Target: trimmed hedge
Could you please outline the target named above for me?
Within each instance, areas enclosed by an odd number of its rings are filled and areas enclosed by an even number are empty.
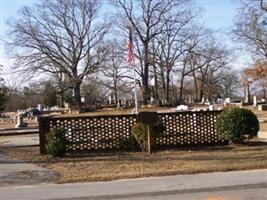
[[[259,130],[259,122],[256,115],[250,110],[241,108],[233,108],[223,111],[218,117],[216,123],[216,129],[218,133],[222,138],[231,143],[241,143],[252,138],[256,136]]]

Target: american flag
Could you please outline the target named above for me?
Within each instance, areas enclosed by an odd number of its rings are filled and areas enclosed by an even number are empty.
[[[132,65],[133,63],[133,56],[134,58],[133,51],[133,46],[132,35],[132,31],[133,30],[129,29],[129,37],[127,43],[128,53],[127,57],[128,55],[127,60],[129,65]]]

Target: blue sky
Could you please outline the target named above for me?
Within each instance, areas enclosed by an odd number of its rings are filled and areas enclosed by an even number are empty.
[[[203,18],[200,20],[203,21],[206,26],[212,29],[224,29],[231,28],[229,27],[233,25],[233,20],[237,14],[237,10],[238,6],[237,0],[195,0],[199,6],[201,6],[204,10]]]
[[[204,12],[202,20],[204,24],[211,28],[215,29],[228,28],[231,24],[237,12],[236,9],[238,5],[237,0],[195,0],[196,3],[203,8],[205,12]],[[18,10],[25,5],[29,5],[37,1],[38,0],[0,0],[1,10],[1,21],[2,31],[5,31],[6,27],[5,23],[8,18],[15,15]]]
[[[233,23],[233,20],[237,14],[237,9],[238,5],[237,0],[195,0],[198,6],[202,7],[204,11],[201,18],[200,17],[200,22],[210,29],[223,30],[225,33],[230,30]],[[0,49],[0,64],[3,64],[4,66],[8,65],[6,61],[3,44],[1,42],[1,39],[5,39],[3,36],[7,29],[6,22],[10,17],[14,16],[21,7],[32,4],[37,0],[0,0],[0,45],[1,43]]]
[[[9,74],[8,70],[9,66],[8,67],[9,64],[6,59],[4,46],[2,40],[6,40],[5,35],[6,29],[7,31],[7,27],[6,23],[8,19],[16,14],[19,9],[26,5],[28,5],[32,4],[35,0],[0,0],[0,64],[4,66],[4,69],[2,73],[5,75],[3,76],[8,76]]]

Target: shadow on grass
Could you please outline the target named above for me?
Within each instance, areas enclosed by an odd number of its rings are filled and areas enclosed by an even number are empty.
[[[267,141],[251,141],[243,143],[243,145],[252,146],[267,146]]]
[[[89,152],[91,153],[85,152],[78,154],[68,154],[64,157],[53,157],[49,155],[39,155],[39,148],[15,147],[9,147],[13,153],[11,153],[10,159],[2,159],[0,163],[4,164],[7,163],[13,163],[13,164],[29,162],[36,164],[60,163],[77,162],[83,161],[92,162],[134,162],[138,163],[141,162],[154,164],[163,160],[170,161],[216,161],[220,162],[225,161],[233,161],[250,160],[254,162],[256,160],[262,161],[263,160],[267,160],[267,147],[267,143],[261,142],[249,142],[248,144],[238,145],[228,145],[222,146],[192,147],[174,148],[170,150],[158,151],[154,151],[150,156],[146,152],[128,151],[118,151],[95,153]],[[13,159],[13,157],[16,157],[16,153],[20,159]],[[20,156],[21,153],[25,155]],[[2,152],[5,154],[5,151]]]

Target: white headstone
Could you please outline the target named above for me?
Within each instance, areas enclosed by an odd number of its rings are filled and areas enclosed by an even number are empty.
[[[208,109],[210,110],[208,111],[213,111],[214,110],[214,106],[213,105],[209,105]]]
[[[153,96],[151,96],[150,101],[152,104],[154,101],[154,100]]]
[[[225,103],[227,104],[231,103],[231,99],[228,97],[229,98],[225,98]]]
[[[39,104],[38,103],[37,108],[39,111],[43,111],[43,108],[41,104]]]
[[[188,110],[188,106],[186,105],[181,105],[177,106],[176,110],[179,111],[187,111]]]
[[[257,105],[257,96],[255,94],[253,97],[253,107],[256,107]]]
[[[85,97],[81,97],[81,103],[85,103]]]
[[[223,102],[224,106],[227,106],[228,103],[229,105],[231,101],[230,98],[225,98],[224,103]]]
[[[23,117],[22,113],[19,113],[17,116],[17,124],[15,126],[16,128],[25,127],[26,126],[24,122],[23,121]]]
[[[120,98],[117,102],[117,108],[120,108],[121,106],[121,102]]]

